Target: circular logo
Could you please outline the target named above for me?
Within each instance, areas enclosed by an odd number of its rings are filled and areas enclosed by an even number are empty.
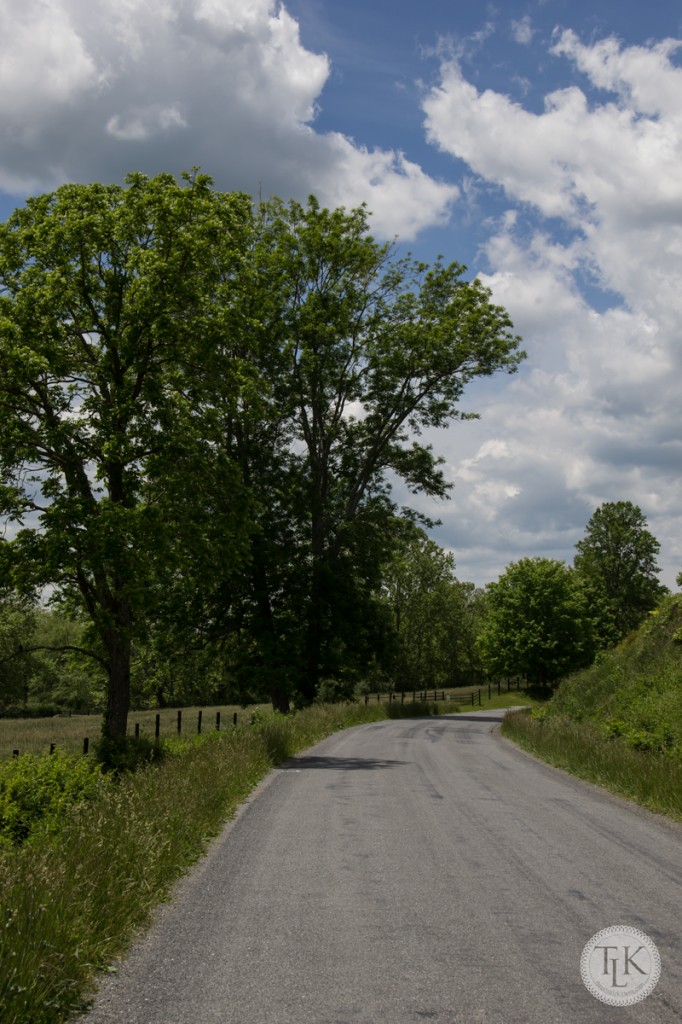
[[[612,1005],[631,1005],[641,1001],[651,993],[659,980],[661,969],[660,955],[652,939],[640,930],[627,926],[613,926],[596,933],[583,948],[580,965],[583,982],[591,994],[603,1002]]]

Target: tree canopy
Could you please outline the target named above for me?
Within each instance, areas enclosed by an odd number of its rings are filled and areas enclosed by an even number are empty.
[[[197,336],[212,336],[213,298],[221,274],[232,268],[250,217],[250,204],[244,197],[215,194],[206,178],[187,178],[182,186],[165,174],[152,180],[131,174],[126,187],[66,185],[53,194],[30,199],[0,227],[0,464],[2,471],[1,511],[21,527],[13,541],[0,549],[5,569],[22,592],[51,588],[54,599],[86,616],[92,629],[88,652],[106,669],[110,680],[106,713],[107,728],[114,734],[124,733],[128,708],[131,645],[154,616],[154,594],[169,565],[177,567],[189,529],[179,539],[169,527],[182,521],[188,527],[206,523],[205,506],[194,502],[189,520],[172,513],[192,476],[210,446],[209,417],[200,417],[194,396],[199,356]],[[245,509],[222,518],[223,539],[237,565],[241,544],[235,524]],[[211,473],[226,472],[210,450]]]
[[[585,536],[576,546],[575,567],[589,588],[595,607],[599,610],[598,625],[602,646],[612,645],[640,624],[647,612],[654,608],[668,589],[656,578],[660,570],[656,560],[661,546],[647,528],[647,521],[640,508],[629,501],[606,502],[596,510],[587,524]]]
[[[588,665],[594,656],[594,641],[591,617],[586,595],[577,573],[561,561],[547,558],[536,557],[523,559],[509,565],[497,582],[489,584],[487,590],[488,608],[479,643],[485,666],[494,677],[523,677],[534,684],[550,685],[569,672]]]

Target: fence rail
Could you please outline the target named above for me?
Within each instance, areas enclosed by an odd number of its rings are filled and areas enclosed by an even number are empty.
[[[499,695],[504,692],[520,688],[520,680],[507,680],[505,685],[499,682],[474,689],[465,693],[442,690],[431,690],[395,691],[364,696],[365,705],[375,702],[400,703],[415,703],[452,701],[464,706],[481,706],[486,690],[489,701],[495,692]],[[205,729],[207,723],[204,717],[204,709],[199,709],[196,716],[195,725],[189,725],[187,713],[183,714],[183,709],[177,709],[173,731],[179,737],[188,729],[200,735]],[[156,713],[154,721],[154,739],[158,741],[161,737],[161,713]],[[213,726],[214,731],[220,731],[225,722],[220,711],[216,711]],[[133,719],[133,736],[139,739],[142,733],[141,724]],[[87,755],[90,749],[90,737],[82,737],[82,754]],[[238,712],[232,712],[231,723],[234,728],[239,724]],[[53,755],[58,745],[53,741],[49,746],[49,753]],[[20,756],[20,749],[13,749],[12,757]]]

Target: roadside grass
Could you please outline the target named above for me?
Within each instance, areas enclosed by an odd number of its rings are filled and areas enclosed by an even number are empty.
[[[545,761],[655,811],[682,822],[682,763],[680,759],[658,751],[636,749],[622,737],[606,737],[603,727],[590,720],[576,721],[564,715],[537,717],[528,712],[520,711],[506,715],[501,733]]]

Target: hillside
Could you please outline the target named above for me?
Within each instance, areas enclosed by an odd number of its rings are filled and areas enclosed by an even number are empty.
[[[666,597],[640,628],[631,634],[614,650],[602,654],[592,666],[563,680],[552,699],[534,714],[536,718],[545,719],[563,715],[575,721],[591,721],[597,724],[607,737],[620,736],[635,749],[667,753],[676,758],[682,758],[682,594]]]

